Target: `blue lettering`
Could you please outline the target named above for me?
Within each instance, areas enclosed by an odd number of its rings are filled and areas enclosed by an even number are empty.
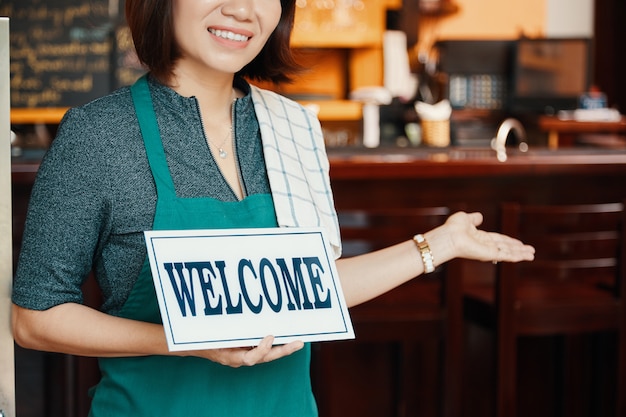
[[[239,294],[237,300],[237,304],[233,305],[231,301],[230,293],[224,269],[225,269],[225,261],[218,261],[214,263],[219,270],[225,294],[226,301],[227,303],[226,314],[238,314],[242,313],[241,294]]]
[[[222,299],[221,295],[215,293],[211,279],[217,277],[210,262],[206,261],[207,262],[189,262],[184,265],[190,269],[190,275],[193,275],[193,271],[196,270],[198,274],[199,279],[205,304],[204,313],[206,315],[218,315],[222,314]],[[211,306],[209,294],[218,300],[215,306]],[[204,271],[208,271],[205,275]]]
[[[249,296],[244,280],[244,269],[250,269],[251,272],[254,279],[257,279],[257,276],[255,272],[251,261],[246,259],[241,259],[238,266],[238,271],[239,279],[243,297],[247,305],[253,313],[257,314],[261,312],[262,308],[262,299],[259,295],[259,302],[256,304],[253,303]]]
[[[265,257],[259,261],[258,272],[250,259],[240,259],[238,266],[238,287],[231,293],[226,275],[226,265],[224,261],[207,261],[163,263],[164,267],[168,274],[178,306],[183,317],[196,316],[196,303],[194,287],[194,280],[198,280],[204,303],[203,315],[242,314],[244,302],[252,313],[257,314],[261,313],[264,307],[264,300],[275,314],[281,311],[284,299],[289,311],[331,308],[332,301],[331,290],[324,286],[322,278],[325,271],[318,257],[306,257],[304,258],[292,258],[290,267],[285,258],[278,258],[273,262]],[[309,300],[311,290],[314,301]],[[231,284],[237,285],[231,279]]]
[[[269,306],[274,312],[278,312],[281,310],[282,298],[282,293],[280,287],[280,281],[278,275],[275,270],[273,266],[269,260],[264,257],[261,261],[259,266],[260,270],[261,282],[264,294]],[[269,270],[273,278],[274,284],[274,288],[276,289],[277,299],[275,303],[273,302],[270,293],[269,295],[265,277],[266,277],[265,271],[267,268]]]
[[[313,304],[309,301],[308,296],[300,268],[301,262],[301,258],[293,258],[292,262],[295,278],[292,277],[284,259],[282,258],[277,258],[276,261],[281,270],[283,281],[285,284],[285,289],[287,293],[287,298],[288,302],[287,306],[289,310],[302,309],[300,308],[309,309],[313,309]],[[304,301],[300,304],[300,297],[301,293]]]
[[[187,314],[186,304],[188,305],[192,316],[196,316],[195,303],[193,289],[193,283],[190,274],[186,274],[189,281],[189,286],[187,286],[187,282],[185,279],[185,275],[183,272],[183,263],[164,263],[164,267],[166,270],[170,279],[182,316],[186,318]],[[176,271],[174,273],[174,267]]]
[[[302,259],[303,260],[307,268],[308,273],[310,278],[315,298],[315,309],[324,308],[331,308],[330,291],[323,288],[320,276],[318,271],[324,272],[324,271],[318,257],[307,257]],[[326,300],[322,301],[320,298],[320,292],[326,292]]]

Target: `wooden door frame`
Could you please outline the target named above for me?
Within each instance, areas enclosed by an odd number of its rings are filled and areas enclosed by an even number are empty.
[[[0,18],[0,176],[0,414],[4,417],[15,417],[15,381],[14,358],[14,344],[10,324],[10,312],[11,306],[10,297],[12,282],[12,228],[10,135],[9,115],[10,111],[9,88],[9,18]]]

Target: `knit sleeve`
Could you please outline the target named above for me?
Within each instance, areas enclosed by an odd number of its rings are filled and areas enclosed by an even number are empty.
[[[44,310],[60,304],[69,302],[82,303],[81,286],[91,270],[100,233],[106,228],[106,214],[107,206],[102,191],[106,186],[106,166],[98,149],[98,136],[84,112],[74,108],[67,113],[61,124],[57,135],[41,164],[34,184],[28,210],[20,256],[14,281],[12,299],[14,303],[28,309]]]

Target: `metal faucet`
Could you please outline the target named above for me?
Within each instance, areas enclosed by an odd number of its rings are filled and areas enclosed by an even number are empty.
[[[500,125],[496,133],[496,137],[491,140],[491,148],[495,150],[497,159],[501,162],[505,162],[507,160],[506,147],[506,141],[511,130],[514,130],[519,140],[519,150],[525,153],[528,149],[526,134],[525,130],[519,120],[512,118],[506,118]]]

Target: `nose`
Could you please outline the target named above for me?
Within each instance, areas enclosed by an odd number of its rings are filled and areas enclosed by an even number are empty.
[[[254,7],[254,0],[226,0],[221,8],[223,15],[230,16],[238,20],[244,20],[249,19],[251,15]]]

